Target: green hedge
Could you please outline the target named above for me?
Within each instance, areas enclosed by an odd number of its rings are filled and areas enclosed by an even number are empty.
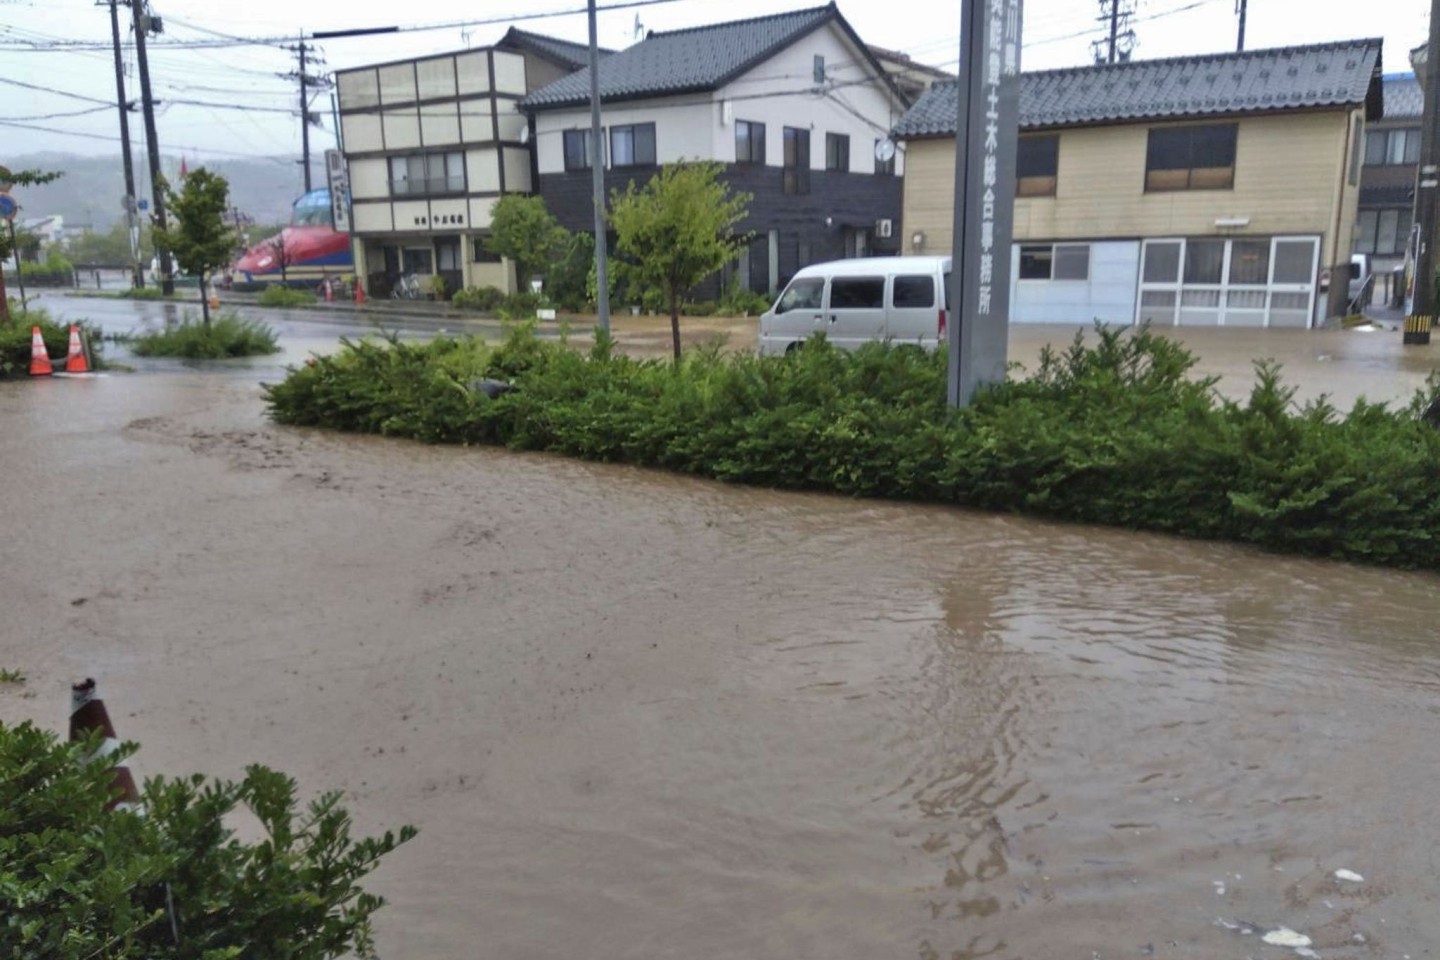
[[[281,308],[314,305],[317,301],[316,295],[310,291],[291,288],[276,284],[271,284],[262,291],[258,299],[259,305],[267,307],[276,307]]]
[[[500,444],[606,461],[622,461],[756,485],[937,502],[1257,544],[1271,549],[1408,567],[1440,569],[1440,433],[1417,418],[1419,399],[1406,411],[1362,403],[1343,415],[1321,401],[1297,409],[1275,366],[1261,362],[1250,398],[1242,404],[1218,398],[1212,380],[1191,376],[1195,359],[1183,346],[1147,331],[1102,329],[1062,351],[1046,350],[1035,374],[985,391],[963,412],[945,407],[946,355],[879,343],[848,354],[816,340],[787,357],[722,356],[717,348],[693,352],[679,365],[614,356],[604,338],[589,357],[520,329],[496,350],[472,340],[438,339],[426,344],[362,341],[291,374],[266,392],[271,415],[280,422],[407,437],[429,442]],[[492,401],[471,387],[480,376],[510,380],[519,389]]]
[[[20,309],[16,301],[10,300],[9,323],[0,319],[0,378],[28,376],[32,343],[32,328],[39,325],[52,363],[56,369],[63,369],[69,350],[69,325],[53,321],[43,308]],[[100,331],[86,322],[81,322],[91,346],[91,353],[97,369],[103,366],[100,354],[102,347]]]
[[[207,326],[192,314],[185,317],[179,324],[127,339],[135,356],[146,357],[175,357],[187,359],[219,359],[272,354],[280,351],[274,329],[261,322],[243,319],[232,312],[223,312],[214,317]]]

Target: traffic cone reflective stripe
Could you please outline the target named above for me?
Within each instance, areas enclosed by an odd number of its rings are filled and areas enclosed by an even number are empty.
[[[72,690],[69,737],[72,742],[82,740],[93,731],[100,731],[103,739],[91,760],[113,755],[120,745],[104,704],[97,694],[95,680],[87,678],[83,683],[73,685]],[[105,809],[137,809],[140,796],[127,765],[121,764],[114,767],[111,784],[112,798]]]
[[[69,339],[68,352],[65,369],[69,373],[79,373],[88,372],[88,366],[80,337],[79,327],[73,324],[69,327]]]
[[[28,374],[33,376],[40,375],[50,375],[54,370],[48,354],[40,327],[35,325],[32,329],[32,356]]]

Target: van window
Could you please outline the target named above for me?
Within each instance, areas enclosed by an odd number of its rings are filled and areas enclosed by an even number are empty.
[[[841,277],[832,279],[831,284],[830,309],[883,309],[884,277]]]
[[[952,272],[946,271],[943,278],[944,288],[944,296],[945,308],[948,312],[951,308],[952,290]]]
[[[821,310],[824,282],[823,278],[806,278],[792,281],[780,298],[775,308],[775,313],[779,314],[800,309]]]
[[[897,308],[932,308],[935,304],[935,296],[933,278],[925,275],[908,275],[894,277],[892,296],[893,306]]]

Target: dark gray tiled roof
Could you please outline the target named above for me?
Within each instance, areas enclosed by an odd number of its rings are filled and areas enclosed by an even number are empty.
[[[1380,86],[1381,42],[1378,38],[1355,41],[1023,73],[1020,90],[1020,127],[1041,128],[1348,105],[1364,105],[1373,120],[1382,113]],[[937,81],[898,123],[894,134],[903,138],[950,135],[956,131],[958,95],[956,82]]]
[[[1423,114],[1423,90],[1417,78],[1412,74],[1386,76],[1383,81],[1384,103],[1384,115],[1386,119],[1420,118]]]
[[[833,3],[826,6],[752,19],[667,32],[652,32],[645,40],[610,56],[599,67],[599,86],[602,100],[618,100],[715,89],[794,40],[839,14]],[[541,109],[588,103],[590,75],[587,67],[529,94],[522,102],[522,106]]]
[[[579,69],[589,64],[589,49],[587,44],[574,43],[545,35],[528,32],[511,27],[497,46],[513,46],[532,49],[541,55],[572,69]],[[600,47],[599,54],[602,59],[613,55],[614,51]]]

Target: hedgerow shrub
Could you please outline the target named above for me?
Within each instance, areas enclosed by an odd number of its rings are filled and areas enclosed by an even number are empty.
[[[46,344],[47,352],[56,368],[63,368],[68,352],[70,326],[53,321],[46,310],[36,307],[21,309],[16,300],[10,300],[9,322],[0,320],[0,378],[28,375],[32,344],[32,327],[39,326]],[[80,322],[92,351],[92,357],[98,370],[103,366],[99,354],[102,348],[101,339],[97,331],[86,322]]]
[[[277,353],[280,349],[274,329],[262,322],[243,319],[233,312],[223,312],[207,325],[189,314],[178,324],[161,330],[138,335],[128,341],[134,354],[143,357],[174,357],[188,359],[220,359]]]
[[[488,312],[492,312],[498,309],[505,299],[505,293],[497,287],[492,286],[476,287],[471,286],[456,291],[451,301],[454,306],[461,309]]]
[[[117,292],[116,297],[139,300],[158,300],[163,299],[163,291],[158,287],[147,287],[138,288],[129,287]]]
[[[1217,396],[1213,380],[1192,376],[1195,358],[1181,345],[1149,332],[1099,328],[1092,342],[1078,338],[1067,350],[1045,350],[1035,374],[990,388],[959,412],[945,406],[946,355],[878,343],[847,354],[817,339],[784,358],[722,355],[717,348],[694,351],[677,364],[615,356],[603,336],[589,357],[521,329],[493,350],[473,340],[438,339],[426,344],[362,341],[291,374],[266,394],[271,415],[280,422],[409,437],[429,442],[484,443],[650,466],[765,486],[941,502],[1191,536],[1245,541],[1272,549],[1403,566],[1440,568],[1440,433],[1417,418],[1418,406],[1399,410],[1362,402],[1344,415],[1323,401],[1296,407],[1275,366],[1260,363],[1251,396],[1240,404]],[[512,381],[518,390],[493,400],[467,386],[482,376]]]
[[[310,291],[291,288],[277,284],[271,284],[264,289],[259,296],[258,301],[260,306],[280,308],[313,305],[318,301],[316,295]]]

